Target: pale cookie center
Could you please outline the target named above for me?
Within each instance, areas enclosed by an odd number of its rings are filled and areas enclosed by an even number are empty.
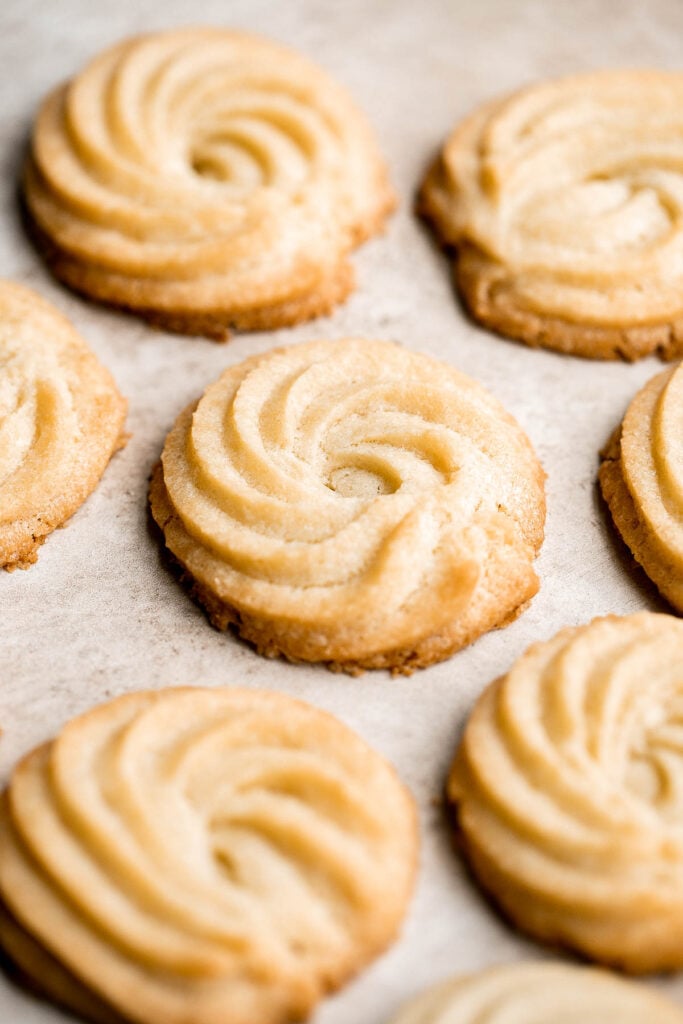
[[[541,196],[536,195],[522,210],[518,225],[521,240],[594,253],[612,253],[616,250],[640,249],[666,237],[672,229],[672,213],[662,196],[652,187],[620,178],[609,180],[600,176],[574,184],[559,193],[554,192]]]
[[[357,498],[368,500],[380,495],[385,495],[393,493],[398,489],[399,483],[377,472],[355,466],[349,466],[336,469],[330,475],[326,485],[342,497]]]
[[[668,706],[653,709],[650,719],[632,740],[625,769],[624,784],[638,799],[651,806],[668,821],[683,822],[683,701],[680,696]]]
[[[309,178],[316,150],[315,140],[310,136],[310,130],[299,124],[296,112],[291,112],[286,116],[280,111],[269,111],[265,100],[260,109],[216,114],[205,119],[205,124],[195,131],[195,136],[189,143],[187,160],[192,172],[199,177],[247,191],[264,186],[270,186],[286,191],[294,190]]]

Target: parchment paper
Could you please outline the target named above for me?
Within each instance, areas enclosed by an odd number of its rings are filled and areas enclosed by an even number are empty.
[[[110,466],[100,486],[66,528],[51,535],[30,571],[0,574],[0,774],[3,782],[17,758],[91,705],[131,690],[179,684],[240,685],[283,690],[334,712],[393,761],[419,801],[423,855],[418,887],[402,939],[355,982],[320,1007],[315,1024],[383,1024],[408,995],[449,974],[516,959],[551,955],[519,937],[492,912],[452,851],[438,802],[457,736],[477,694],[533,641],[599,614],[664,608],[643,576],[631,569],[603,513],[596,489],[597,454],[639,386],[660,368],[655,358],[634,365],[594,363],[525,348],[476,328],[466,319],[453,294],[449,265],[411,211],[414,190],[428,161],[454,123],[481,101],[533,79],[609,65],[681,67],[683,4],[675,0],[461,0],[344,0],[338,4],[303,0],[155,0],[0,0],[0,273],[36,288],[69,315],[129,397],[131,441]],[[525,615],[506,630],[485,636],[464,652],[407,680],[375,672],[358,679],[262,659],[232,636],[216,633],[166,569],[147,521],[146,480],[175,415],[227,366],[273,345],[354,334],[391,338],[451,363],[485,383],[527,429],[549,474],[547,538],[538,565],[543,587]],[[365,245],[356,256],[359,289],[332,317],[291,330],[237,337],[226,345],[154,332],[135,319],[86,303],[55,284],[25,238],[17,217],[16,176],[32,116],[42,95],[108,44],[134,32],[200,22],[246,27],[294,46],[316,59],[350,89],[374,123],[402,201],[386,235]],[[63,1015],[16,990],[0,976],[0,1024],[58,1024]],[[683,1002],[683,977],[653,981]]]

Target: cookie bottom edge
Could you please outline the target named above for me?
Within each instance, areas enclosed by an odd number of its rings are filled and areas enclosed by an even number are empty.
[[[165,488],[161,461],[154,466],[150,477],[149,496],[150,513],[164,541],[163,552],[174,573],[193,600],[203,608],[212,626],[220,631],[225,631],[232,627],[241,639],[254,647],[257,653],[268,658],[282,658],[292,663],[321,664],[333,672],[359,676],[368,670],[388,670],[393,676],[410,675],[415,671],[446,660],[488,632],[507,626],[523,613],[538,590],[538,578],[531,567],[527,588],[520,589],[519,599],[512,609],[508,603],[501,612],[487,609],[476,624],[464,629],[432,634],[406,647],[376,652],[364,657],[353,656],[346,658],[331,654],[327,658],[323,651],[311,652],[305,641],[298,646],[296,638],[283,639],[283,633],[275,628],[272,621],[247,613],[220,597],[194,576],[185,563],[169,545],[165,529],[177,517]]]

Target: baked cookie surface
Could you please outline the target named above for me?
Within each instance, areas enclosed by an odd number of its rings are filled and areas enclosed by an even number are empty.
[[[683,1010],[644,985],[625,980],[598,969],[551,963],[522,963],[495,967],[441,983],[414,998],[392,1019],[391,1024],[495,1024],[503,1021],[508,1024],[604,1024],[611,1020],[624,1024],[644,1024],[647,1020],[663,1024],[683,1024]]]
[[[83,503],[97,485],[113,453],[125,443],[122,433],[127,407],[112,378],[64,316],[32,290],[12,282],[0,281],[0,568],[25,568],[37,560],[37,550],[49,533],[64,523]]]
[[[369,125],[346,92],[310,61],[283,47],[248,33],[204,28],[171,31],[128,39],[96,57],[80,74],[46,98],[36,122],[23,186],[31,229],[56,275],[69,286],[97,300],[128,309],[169,330],[226,338],[230,328],[262,330],[292,324],[329,312],[354,286],[349,250],[379,230],[396,201]]]
[[[528,343],[591,358],[632,360],[654,352],[667,359],[683,356],[683,273],[680,268],[683,198],[683,74],[663,71],[609,70],[535,84],[483,106],[456,127],[422,185],[418,208],[431,221],[444,245],[456,248],[455,277],[463,299],[475,319],[498,332]]]
[[[680,937],[683,924],[683,734],[679,723],[683,704],[683,622],[671,616],[644,612],[622,618],[608,616],[581,627],[564,629],[551,640],[531,646],[506,675],[485,690],[469,719],[451,771],[448,790],[464,852],[478,880],[516,925],[535,937],[573,948],[590,958],[637,973],[683,967]]]
[[[189,688],[130,694],[88,712],[67,725],[56,740],[30,753],[15,769],[0,810],[0,893],[5,904],[0,922],[0,942],[40,990],[89,1018],[109,1024],[120,1017],[136,1024],[276,1024],[303,1019],[326,992],[335,989],[378,954],[396,937],[410,897],[417,860],[416,818],[412,800],[389,765],[349,729],[329,715],[292,698],[262,691]]]
[[[659,589],[679,613],[683,613],[683,368],[679,365],[656,376],[634,398],[621,424],[602,453],[603,459],[599,472],[600,485],[617,529],[637,560]]]
[[[352,672],[366,667],[410,671],[446,657],[487,630],[511,620],[538,589],[533,563],[542,541],[545,512],[544,474],[524,432],[493,397],[474,381],[446,365],[388,342],[349,339],[301,344],[259,355],[225,371],[197,403],[182,413],[168,437],[150,489],[151,509],[169,548],[192,582],[194,593],[219,629],[231,624],[263,654],[331,664]]]

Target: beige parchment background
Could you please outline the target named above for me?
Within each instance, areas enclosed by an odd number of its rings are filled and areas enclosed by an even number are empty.
[[[448,265],[412,212],[412,196],[425,165],[453,123],[481,101],[530,80],[608,65],[676,67],[682,66],[683,2],[668,0],[345,0],[334,2],[255,0],[0,0],[0,274],[36,287],[66,313],[113,372],[130,403],[131,442],[116,458],[98,489],[67,527],[50,537],[31,571],[0,575],[0,775],[3,782],[16,758],[90,705],[134,689],[180,684],[242,685],[286,691],[334,712],[394,762],[420,803],[423,843],[419,885],[401,941],[357,981],[319,1008],[315,1024],[383,1024],[406,996],[448,974],[525,957],[550,955],[521,939],[500,921],[470,882],[451,848],[438,802],[454,743],[476,695],[533,641],[602,613],[662,607],[643,577],[630,568],[605,519],[595,488],[597,453],[639,386],[659,369],[653,358],[633,366],[591,363],[522,347],[479,330],[467,321],[453,296]],[[443,359],[482,381],[517,416],[532,438],[549,475],[547,539],[538,565],[543,585],[528,613],[503,632],[487,636],[449,661],[405,679],[379,672],[353,680],[321,669],[268,662],[232,637],[215,633],[164,567],[145,512],[147,477],[175,415],[228,365],[274,345],[351,334],[390,338]],[[85,303],[53,283],[21,231],[17,216],[16,176],[32,115],[42,95],[103,47],[127,34],[200,21],[260,31],[312,55],[350,89],[375,125],[402,201],[386,235],[357,253],[358,291],[334,316],[292,330],[238,337],[225,346],[154,332],[135,320]],[[63,1015],[17,991],[0,976],[1,1024],[58,1024]],[[683,978],[653,981],[683,1002]]]

